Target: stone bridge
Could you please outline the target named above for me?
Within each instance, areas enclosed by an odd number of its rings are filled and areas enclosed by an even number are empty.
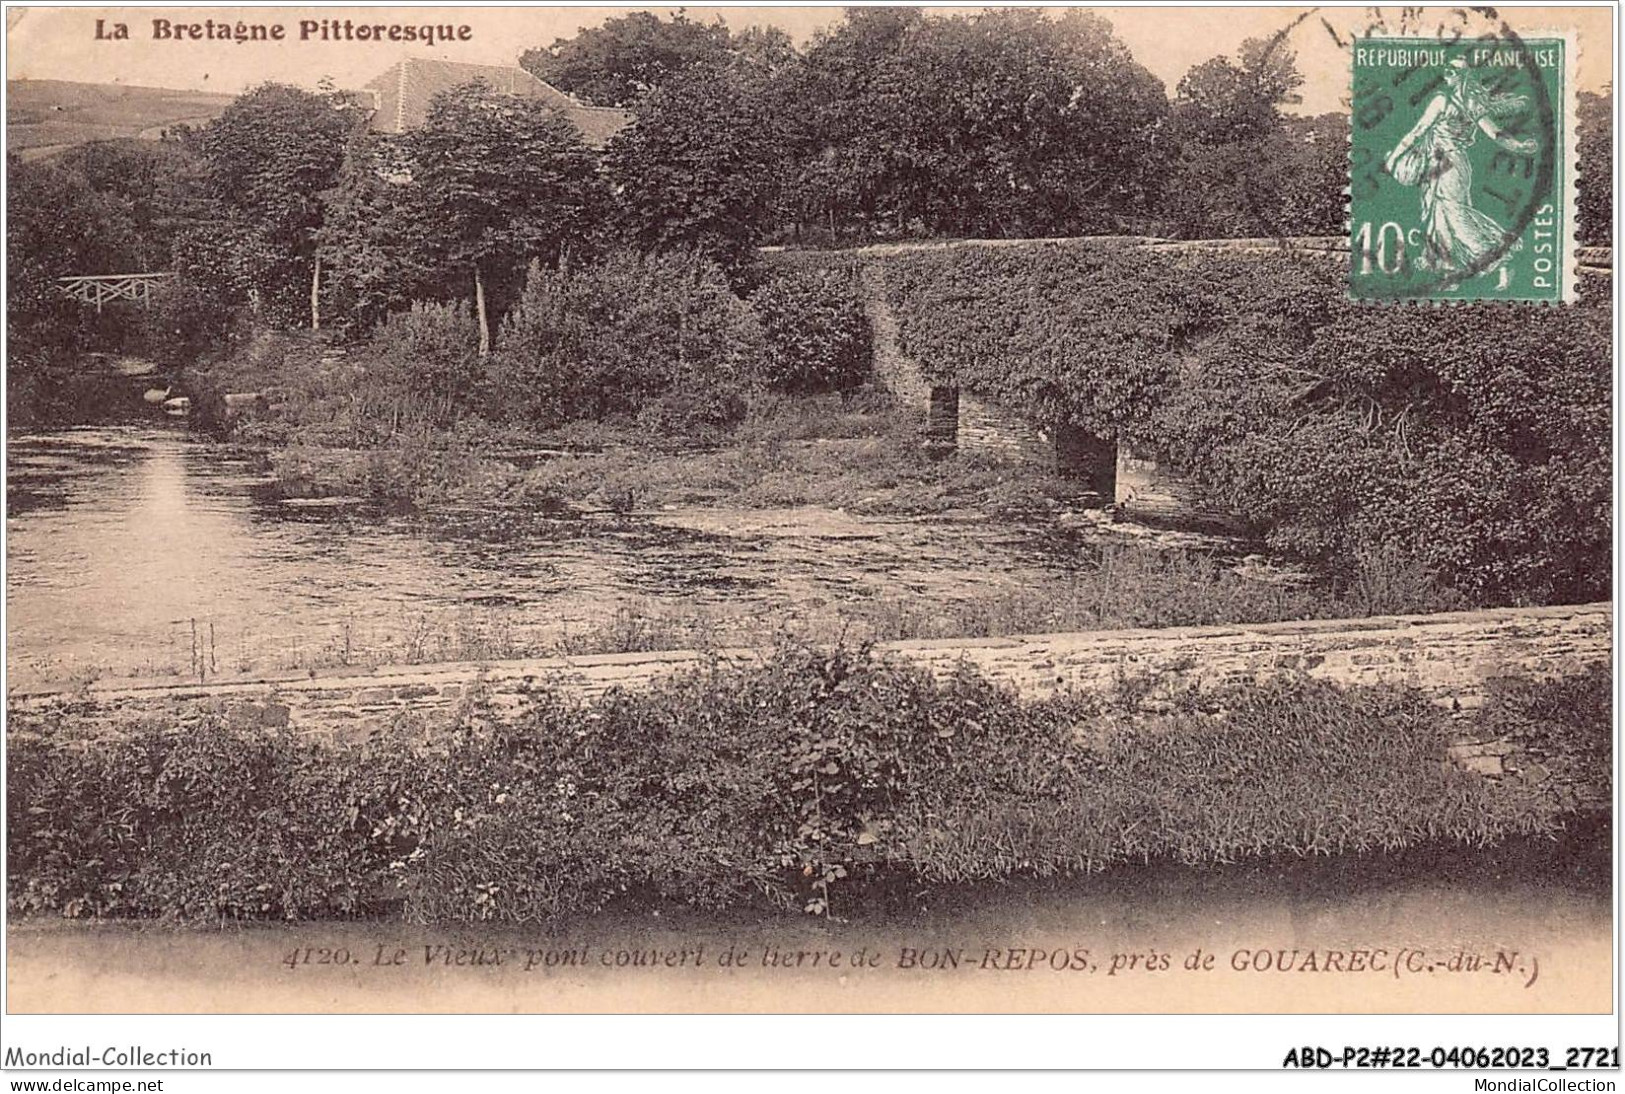
[[[1041,426],[950,386],[932,385],[918,364],[902,351],[897,320],[887,299],[881,265],[888,256],[926,251],[1115,243],[1161,252],[1220,251],[1238,253],[1298,252],[1325,255],[1329,261],[1345,261],[1351,247],[1346,237],[1304,237],[1281,239],[1172,240],[1150,237],[1087,237],[1075,239],[964,240],[881,244],[840,252],[860,260],[862,294],[872,330],[875,375],[903,407],[919,412],[925,419],[928,448],[944,452],[957,448],[1052,467],[1081,480],[1108,501],[1132,516],[1223,527],[1231,523],[1229,516],[1202,508],[1191,484],[1147,454],[1074,428]],[[1612,276],[1612,248],[1579,248],[1575,257],[1582,272]]]

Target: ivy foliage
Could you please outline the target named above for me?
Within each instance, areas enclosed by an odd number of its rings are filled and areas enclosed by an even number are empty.
[[[1612,245],[1613,197],[1613,159],[1612,154],[1613,106],[1611,96],[1583,90],[1578,97],[1576,154],[1578,159],[1577,190],[1577,238],[1582,245],[1603,247]]]
[[[1573,307],[1369,307],[1346,300],[1341,260],[1314,253],[1158,249],[1092,241],[1013,248],[960,248],[893,255],[882,261],[905,350],[942,383],[956,384],[1042,422],[1070,423],[1145,451],[1195,479],[1211,501],[1250,521],[1278,549],[1337,567],[1369,551],[1398,547],[1480,602],[1569,601],[1609,596],[1611,361],[1607,284],[1582,284],[1582,301]]]

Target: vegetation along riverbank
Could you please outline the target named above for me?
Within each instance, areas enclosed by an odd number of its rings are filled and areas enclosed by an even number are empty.
[[[785,648],[763,666],[695,670],[643,690],[578,701],[541,687],[517,713],[497,716],[473,695],[448,730],[387,729],[357,741],[234,726],[206,712],[183,727],[146,717],[116,727],[66,708],[12,716],[10,731],[10,901],[17,912],[189,920],[402,917],[417,921],[544,922],[615,906],[788,909],[836,915],[990,881],[1090,875],[1124,863],[1198,865],[1412,849],[1470,848],[1593,825],[1610,803],[1610,677],[1600,670],[1561,681],[1502,681],[1482,708],[1460,718],[1403,687],[1346,688],[1294,678],[1146,701],[1148,681],[1129,681],[1115,691],[1025,701],[966,670],[945,681],[856,651]],[[1504,741],[1502,775],[1491,778],[1446,758],[1450,742],[1464,738]]]

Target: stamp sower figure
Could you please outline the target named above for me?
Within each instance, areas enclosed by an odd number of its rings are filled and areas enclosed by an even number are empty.
[[[1536,151],[1534,139],[1520,139],[1504,134],[1496,122],[1527,106],[1527,96],[1492,94],[1468,67],[1465,57],[1456,57],[1444,74],[1445,90],[1434,96],[1410,131],[1397,144],[1384,163],[1389,173],[1404,186],[1421,186],[1421,224],[1425,237],[1420,265],[1445,273],[1499,271],[1498,291],[1509,287],[1512,271],[1503,263],[1521,247],[1521,240],[1508,240],[1508,233],[1497,221],[1472,205],[1472,169],[1468,153],[1480,130],[1508,151],[1525,156]]]

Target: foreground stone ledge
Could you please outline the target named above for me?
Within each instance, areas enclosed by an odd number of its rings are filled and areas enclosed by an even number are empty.
[[[1043,697],[1064,688],[1100,689],[1139,679],[1156,679],[1151,701],[1171,688],[1208,688],[1236,681],[1301,674],[1346,685],[1401,684],[1418,688],[1439,703],[1467,709],[1481,703],[1487,681],[1503,676],[1557,677],[1612,663],[1612,604],[1601,604],[1392,617],[894,642],[875,646],[880,656],[946,676],[966,665],[1028,697]],[[394,666],[205,684],[101,682],[74,693],[11,692],[12,710],[37,710],[72,702],[95,712],[158,712],[179,707],[221,710],[234,726],[345,733],[363,732],[402,717],[428,720],[454,710],[474,687],[497,707],[518,705],[527,687],[553,687],[585,697],[613,689],[642,687],[685,670],[762,663],[772,652],[759,648],[707,652],[689,650],[492,662]]]

